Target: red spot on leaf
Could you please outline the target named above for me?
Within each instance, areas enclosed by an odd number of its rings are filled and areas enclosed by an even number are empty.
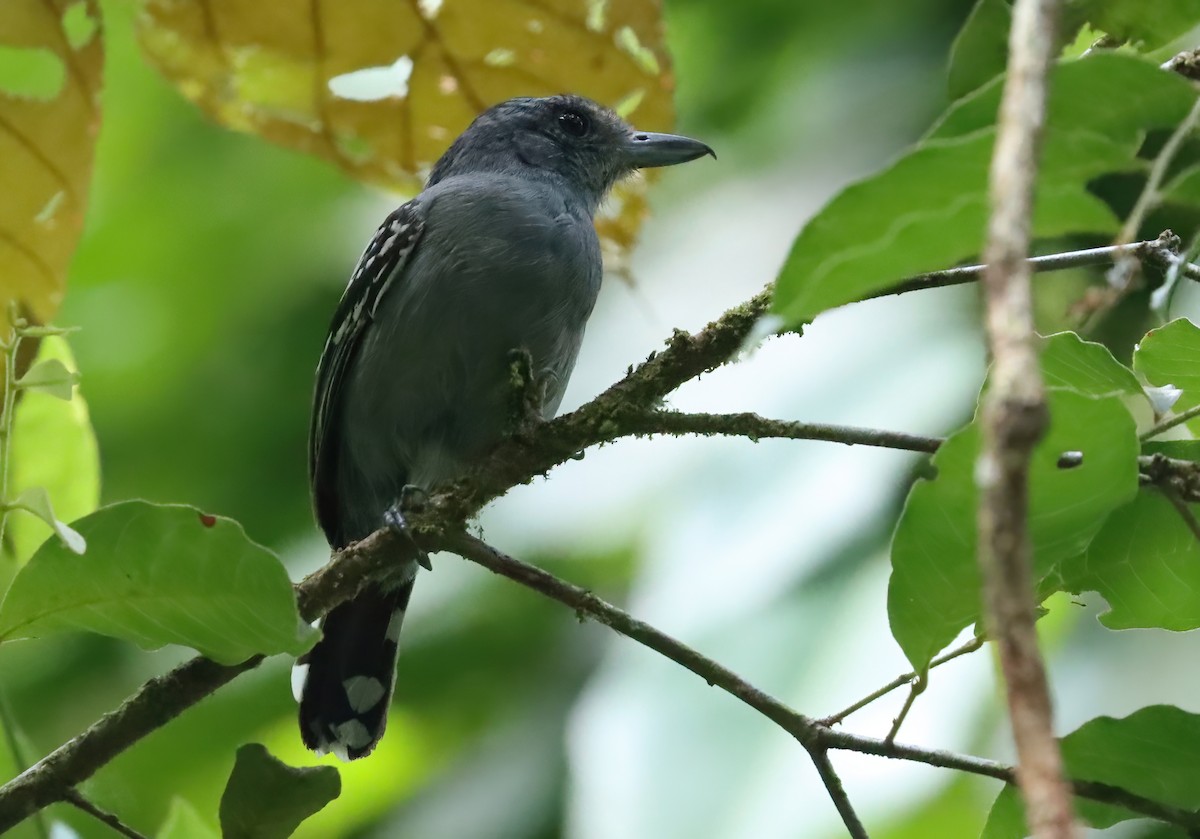
[[[216,516],[208,514],[200,513],[199,516],[200,521],[204,527],[209,528],[213,527],[216,523],[217,519]]]

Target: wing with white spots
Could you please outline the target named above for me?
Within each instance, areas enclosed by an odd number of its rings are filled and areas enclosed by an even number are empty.
[[[418,203],[411,201],[394,210],[378,229],[360,258],[336,310],[317,370],[309,443],[309,476],[317,519],[332,544],[337,538],[337,511],[334,502],[337,448],[334,443],[340,432],[341,404],[343,392],[355,355],[383,297],[394,283],[399,281],[424,229],[424,212]]]

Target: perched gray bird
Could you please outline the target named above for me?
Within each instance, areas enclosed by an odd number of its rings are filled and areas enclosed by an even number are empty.
[[[546,419],[555,415],[601,285],[602,263],[592,217],[610,187],[634,169],[683,163],[713,152],[703,143],[684,137],[635,131],[610,110],[582,97],[565,96],[512,99],[483,112],[436,163],[424,191],[389,215],[364,251],[337,308],[318,367],[310,439],[310,481],[317,519],[333,549],[340,549],[386,524],[402,528],[401,496],[410,485],[428,490],[458,477],[512,429],[513,420],[512,352],[530,361]],[[414,560],[385,584],[371,588],[326,615],[322,640],[298,662],[293,676],[302,738],[308,748],[352,760],[370,753],[383,734],[395,677],[398,638],[418,567]]]

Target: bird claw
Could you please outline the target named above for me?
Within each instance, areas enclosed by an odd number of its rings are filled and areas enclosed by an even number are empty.
[[[405,511],[418,510],[428,502],[428,495],[425,490],[414,485],[407,485],[402,488],[398,501],[384,511],[383,522],[390,530],[408,543],[415,553],[418,564],[427,570],[433,571],[428,554],[418,546],[404,515]]]
[[[519,348],[509,351],[508,355],[512,397],[512,417],[515,429],[519,432],[539,425],[545,421],[543,410],[546,400],[551,374],[538,376],[534,373],[532,356],[527,349]]]

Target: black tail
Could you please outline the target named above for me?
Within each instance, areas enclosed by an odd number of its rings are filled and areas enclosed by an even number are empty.
[[[369,754],[384,734],[395,679],[398,638],[413,586],[413,579],[390,588],[371,587],[349,602],[337,607],[326,616],[322,624],[323,638],[313,649],[299,659],[293,671],[293,690],[300,704],[299,721],[302,738],[307,748],[321,754],[332,752],[343,760],[352,760]]]

